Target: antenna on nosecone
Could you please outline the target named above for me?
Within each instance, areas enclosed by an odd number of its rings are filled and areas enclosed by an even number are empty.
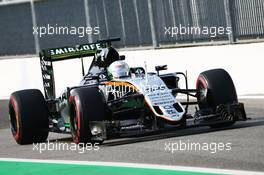
[[[147,82],[148,84],[148,74],[147,67],[147,63],[148,62],[144,61],[145,73],[146,84]]]

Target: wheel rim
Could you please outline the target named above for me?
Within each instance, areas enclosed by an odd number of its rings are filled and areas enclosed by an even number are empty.
[[[17,105],[14,99],[11,97],[10,101],[9,112],[10,119],[11,131],[16,141],[18,141],[20,136],[19,130],[20,126],[19,125],[19,114],[16,107],[17,107]]]
[[[78,114],[76,110],[76,106],[75,103],[72,107],[72,108],[71,112],[72,110],[71,117],[72,115],[71,126],[71,130],[74,142],[77,143],[78,143],[79,136],[78,135],[78,128],[79,130],[78,124],[79,126],[78,118]]]
[[[204,102],[206,102],[207,92],[208,92],[207,88],[206,88],[202,86],[201,85],[198,91],[199,91],[199,101]]]
[[[13,135],[16,135],[17,131],[17,124],[15,111],[13,107],[10,108],[10,112],[9,116],[10,114],[10,118],[11,130]]]
[[[199,82],[198,85],[198,89],[197,87],[198,91],[198,96],[197,98],[199,103],[204,106],[205,105],[207,104],[207,98],[208,92],[208,88],[203,85],[203,83]]]

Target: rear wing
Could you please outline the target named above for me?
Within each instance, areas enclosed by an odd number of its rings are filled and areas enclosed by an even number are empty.
[[[71,59],[78,58],[88,57],[91,56],[95,56],[95,55],[99,49],[100,50],[103,48],[109,47],[111,46],[111,42],[116,41],[120,41],[120,38],[111,38],[113,39],[100,40],[95,43],[91,43],[74,46],[70,46],[55,48],[45,49],[43,50],[39,53],[42,76],[43,81],[44,93],[46,99],[54,99],[56,98],[55,89],[54,74],[53,69],[53,62]]]
[[[43,60],[48,61],[54,62],[55,61],[59,61],[76,58],[91,56],[94,56],[97,50],[102,48],[101,45],[101,43],[93,43],[91,44],[85,44],[78,46],[78,45],[75,47],[71,47],[65,46],[67,47],[54,48],[43,50],[40,53],[40,57],[43,57]]]

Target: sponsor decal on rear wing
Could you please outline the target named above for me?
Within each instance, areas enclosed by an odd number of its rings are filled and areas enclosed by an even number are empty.
[[[91,44],[85,44],[74,47],[64,47],[54,48],[43,50],[40,54],[40,56],[43,56],[45,61],[59,61],[67,59],[77,58],[90,56],[94,56],[97,50],[101,48],[101,43],[95,43]]]
[[[45,61],[59,61],[67,59],[78,58],[90,56],[94,56],[99,49],[112,46],[111,45],[111,42],[116,41],[120,41],[120,38],[109,38],[111,39],[99,40],[94,43],[84,44],[75,46],[70,46],[55,48],[45,49],[40,52],[40,58]]]

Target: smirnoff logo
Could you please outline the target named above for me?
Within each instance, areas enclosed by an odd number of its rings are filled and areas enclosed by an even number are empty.
[[[50,53],[53,57],[53,55],[59,55],[64,54],[77,52],[82,51],[93,51],[102,47],[100,45],[99,43],[95,44],[90,44],[82,45],[79,47],[68,47],[60,48],[52,49],[51,48]]]

